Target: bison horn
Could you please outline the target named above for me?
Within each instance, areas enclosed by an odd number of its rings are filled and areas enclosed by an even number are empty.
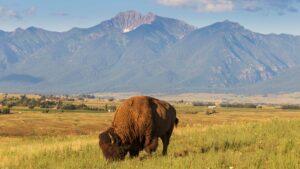
[[[109,133],[108,133],[111,140],[111,144],[115,144],[113,143],[115,142],[113,136]]]

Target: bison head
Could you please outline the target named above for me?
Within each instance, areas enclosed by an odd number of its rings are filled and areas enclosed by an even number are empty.
[[[99,134],[99,144],[105,158],[109,160],[123,160],[125,157],[128,151],[129,150],[126,150],[125,146],[122,146],[122,143],[118,135],[115,133],[113,128],[109,128],[109,129]]]

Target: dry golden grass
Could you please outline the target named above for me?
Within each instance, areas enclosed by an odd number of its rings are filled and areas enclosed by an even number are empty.
[[[0,115],[0,136],[36,136],[45,135],[49,136],[60,135],[84,135],[93,133],[98,132],[111,123],[111,121],[113,114],[111,113],[71,113],[67,112],[61,113],[51,113],[29,112],[25,112],[20,114],[18,113],[7,115]]]
[[[13,110],[14,114],[4,115],[0,115],[0,136],[31,136],[48,135],[52,136],[59,135],[82,135],[93,134],[101,130],[110,125],[114,114],[112,113],[99,113],[91,111],[73,111],[59,112],[59,110],[51,110],[51,113],[43,113],[39,110],[33,111],[23,107],[15,107]],[[259,109],[237,108],[218,108],[216,114],[205,115],[206,107],[193,106],[188,104],[175,104],[176,109],[180,120],[180,126],[207,125],[240,123],[243,122],[269,121],[273,119],[300,119],[300,113],[296,110],[284,110],[272,108]],[[110,104],[120,104],[118,103],[110,102]]]
[[[111,163],[105,160],[97,144],[98,140],[96,135],[80,136],[57,136],[53,137],[49,136],[37,137],[0,137],[0,168],[41,169],[51,169],[56,168],[66,169],[90,168],[88,169],[105,168],[120,168],[124,169],[141,168],[159,168],[163,169],[172,168],[178,169],[187,168],[191,168],[195,169],[202,168],[227,168],[247,168],[289,169],[300,168],[300,141],[299,143],[300,135],[300,120],[273,120],[265,123],[259,123],[255,122],[218,125],[195,126],[191,127],[189,126],[176,128],[172,137],[168,155],[164,157],[160,155],[161,153],[161,143],[157,152],[150,157],[143,153],[137,158],[132,159],[128,158],[124,161]]]
[[[33,111],[20,106],[13,109],[14,114],[0,115],[0,168],[40,169],[67,168],[90,168],[122,168],[126,169],[137,168],[196,168],[253,168],[300,168],[300,162],[300,112],[295,110],[282,110],[271,107],[262,109],[234,108],[217,108],[217,114],[205,115],[206,107],[197,107],[186,104],[175,104],[180,121],[179,127],[175,129],[171,142],[168,156],[164,157],[160,156],[161,144],[157,152],[151,158],[142,153],[141,158],[127,159],[121,162],[109,163],[105,161],[98,146],[98,132],[110,126],[114,113],[99,113],[91,111],[71,111],[62,113],[52,109],[49,113],[42,113],[38,110]],[[96,106],[101,103],[94,100],[87,100],[88,104]],[[110,104],[119,104],[111,101]]]
[[[164,100],[173,101],[179,101],[181,100],[188,101],[213,102],[217,102],[218,103],[223,101],[227,102],[252,103],[256,103],[277,104],[300,104],[300,93],[294,93],[275,94],[257,95],[240,95],[236,94],[214,93],[193,93],[171,94],[147,94]],[[130,93],[99,93],[95,95],[100,96],[113,96],[114,98],[121,99],[127,98],[136,95],[141,95],[141,93],[132,93],[128,92]]]

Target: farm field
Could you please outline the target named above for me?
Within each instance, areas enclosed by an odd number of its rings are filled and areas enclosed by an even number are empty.
[[[12,107],[13,114],[0,115],[0,168],[6,169],[14,168],[27,169],[80,168],[92,169],[97,168],[167,168],[217,168],[300,168],[300,110],[285,110],[269,107],[261,109],[253,108],[217,108],[217,114],[205,115],[206,107],[175,103],[180,123],[174,131],[167,156],[161,156],[161,142],[157,152],[150,157],[144,152],[137,158],[130,159],[128,156],[125,161],[115,162],[107,162],[103,157],[98,145],[98,133],[108,127],[112,120],[114,113],[78,110],[61,112],[56,109],[44,114],[40,109],[31,110],[24,107]],[[90,100],[87,104],[92,105],[103,104]],[[119,101],[111,104],[119,104]]]

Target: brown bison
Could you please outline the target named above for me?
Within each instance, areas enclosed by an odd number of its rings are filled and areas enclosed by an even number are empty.
[[[117,108],[114,119],[111,127],[99,135],[99,144],[106,159],[111,160],[123,160],[129,151],[130,157],[138,156],[140,151],[144,150],[148,153],[156,151],[158,144],[158,138],[161,138],[163,145],[163,150],[162,154],[166,156],[169,142],[174,126],[178,124],[178,120],[176,117],[176,111],[173,106],[168,103],[151,97],[145,96],[137,96],[128,99],[124,101],[122,105]]]

